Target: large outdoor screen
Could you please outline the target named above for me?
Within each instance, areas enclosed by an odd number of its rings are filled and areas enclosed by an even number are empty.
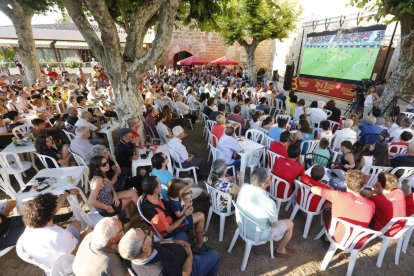
[[[300,71],[300,75],[312,77],[321,77],[329,79],[358,81],[371,78],[372,73],[386,28],[384,25],[375,25],[377,26],[366,27],[347,30],[342,30],[308,34],[304,49]]]

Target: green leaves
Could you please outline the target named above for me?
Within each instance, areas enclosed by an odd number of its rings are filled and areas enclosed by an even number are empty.
[[[289,33],[295,29],[297,19],[301,13],[301,9],[296,1],[280,0],[242,0],[236,1],[232,0],[227,5],[223,5],[224,12],[216,17],[219,28],[216,30],[221,33],[227,44],[232,44],[239,41],[253,39],[258,42],[269,39],[282,39],[287,37]]]
[[[414,0],[350,0],[350,4],[359,8],[364,8],[369,11],[373,11],[377,10],[378,12],[374,18],[378,19],[379,17],[388,15],[389,14],[396,16],[398,20],[401,16],[408,16],[406,15],[413,16],[414,14]]]

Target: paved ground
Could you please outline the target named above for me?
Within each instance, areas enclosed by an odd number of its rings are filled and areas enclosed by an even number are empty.
[[[320,217],[315,217],[307,240],[303,240],[302,236],[305,218],[298,214],[295,219],[295,231],[291,242],[289,246],[297,250],[296,257],[289,259],[270,259],[269,244],[253,247],[245,273],[240,272],[241,263],[244,252],[244,242],[239,238],[230,254],[226,252],[233,236],[236,226],[234,216],[226,219],[225,233],[223,242],[218,242],[218,235],[219,219],[214,214],[207,234],[210,238],[206,245],[219,251],[221,258],[220,275],[327,275],[345,275],[348,266],[349,254],[337,253],[324,273],[319,270],[321,262],[327,250],[327,246],[320,241],[312,240],[320,230]],[[414,242],[410,243],[407,254],[401,254],[399,266],[394,265],[395,243],[388,249],[381,269],[375,265],[381,243],[379,239],[359,254],[353,275],[412,275],[414,268]],[[0,258],[0,275],[44,275],[41,270],[20,260],[13,249],[6,255]],[[189,131],[189,136],[184,143],[192,150],[205,157],[208,153],[204,142],[201,138],[202,127],[198,123],[195,132]],[[202,211],[207,215],[209,205],[208,201],[198,202],[196,203],[196,210]],[[291,212],[291,208],[287,213],[283,209],[280,214],[280,218],[288,218]],[[139,227],[141,223],[135,222],[132,226]],[[1,193],[0,198],[5,197]]]

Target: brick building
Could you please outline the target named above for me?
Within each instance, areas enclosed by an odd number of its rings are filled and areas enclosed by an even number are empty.
[[[233,59],[239,62],[240,66],[246,67],[246,54],[244,48],[237,44],[230,46],[226,46],[219,34],[211,32],[204,32],[197,30],[192,30],[184,27],[173,31],[172,38],[169,46],[164,54],[158,62],[159,65],[174,66],[178,61],[191,55],[196,56],[209,61],[225,56]],[[256,69],[262,67],[270,70],[272,67],[274,48],[273,41],[269,40],[260,43],[256,50],[255,61]]]

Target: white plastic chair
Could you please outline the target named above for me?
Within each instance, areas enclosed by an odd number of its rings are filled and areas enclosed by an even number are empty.
[[[0,152],[0,165],[1,169],[0,169],[2,173],[10,174],[14,175],[19,184],[22,189],[25,187],[25,183],[24,183],[22,174],[27,170],[31,168],[32,166],[32,162],[28,161],[21,161],[18,155],[19,154],[12,153],[8,153]],[[10,161],[13,160],[12,162]]]
[[[169,147],[168,146],[168,150],[170,154],[175,172],[175,175],[178,179],[179,177],[180,172],[184,172],[191,171],[193,174],[196,185],[198,185],[196,168],[197,170],[198,168],[199,167],[192,166],[187,168],[183,168],[182,165],[181,161],[180,163],[180,158],[177,152],[176,152],[172,149]]]
[[[58,168],[60,167],[56,160],[53,158],[49,156],[40,154],[39,153],[35,153],[36,155],[44,166],[45,168],[49,168],[49,163],[48,165],[47,160],[50,160],[53,164],[55,167],[53,168]]]
[[[167,144],[169,140],[167,136],[163,133],[162,132],[161,130],[160,132],[160,128],[158,124],[156,126],[157,133],[158,132],[161,143],[162,144]]]
[[[274,101],[275,99],[275,104],[276,110],[274,111],[278,113],[276,114],[281,114],[285,112],[284,108],[283,101],[275,98]]]
[[[307,214],[307,216],[303,236],[304,239],[306,239],[308,235],[310,227],[312,223],[313,217],[316,215],[321,215],[322,207],[326,199],[321,198],[317,206],[315,211],[310,211],[310,205],[312,200],[316,195],[311,192],[311,187],[295,179],[296,189],[296,198],[295,205],[292,212],[290,219],[292,222],[299,209]],[[298,195],[300,190],[300,196]],[[296,202],[299,200],[299,203]]]
[[[71,141],[76,138],[75,134],[72,133],[66,130],[62,129],[62,130],[65,134],[69,140],[70,141]]]
[[[144,121],[145,131],[146,131],[146,135],[149,136],[151,145],[154,141],[154,140],[158,140],[160,139],[156,137],[155,133],[154,133],[152,128],[147,124],[148,123]]]
[[[22,124],[24,125],[20,125],[13,128],[12,131],[13,135],[18,139],[20,139],[28,136],[31,131],[31,130],[33,127],[32,125],[26,124]]]
[[[244,271],[246,268],[252,245],[259,245],[266,244],[268,241],[270,244],[270,248],[271,258],[274,258],[273,240],[266,237],[266,239],[260,239],[260,234],[265,230],[261,226],[248,217],[238,207],[233,200],[233,204],[235,208],[236,220],[238,226],[235,232],[232,240],[228,250],[230,254],[239,236],[245,241],[246,245],[243,258],[241,267],[241,271]],[[247,235],[249,228],[255,228],[254,239],[249,238]]]
[[[15,247],[16,246],[12,246],[8,247],[0,251],[0,257],[4,256],[5,255]]]
[[[209,210],[206,224],[205,228],[205,232],[207,232],[211,219],[213,212],[221,217],[220,218],[219,239],[221,243],[223,240],[225,223],[226,217],[230,216],[234,214],[234,210],[232,210],[232,199],[230,195],[223,192],[215,188],[208,183],[206,183],[208,193],[210,197],[210,202],[211,204]],[[224,200],[227,200],[227,206],[221,206],[221,202]]]
[[[0,190],[2,191],[11,198],[14,199],[16,198],[16,192],[12,186],[10,180],[9,174],[1,172],[0,176]],[[1,168],[0,170],[1,171]]]
[[[407,116],[407,118],[412,119],[414,118],[414,113],[412,112],[401,112]]]
[[[388,155],[391,156],[398,154],[403,154],[407,153],[408,147],[409,146],[403,145],[394,145],[390,144],[388,147]],[[394,150],[394,152],[391,151]]]
[[[330,116],[332,113],[332,111],[327,109],[323,109],[323,111],[328,115],[326,116]]]
[[[156,227],[153,226],[150,220],[149,220],[143,215],[141,207],[143,200],[143,196],[140,196],[137,202],[137,208],[140,215],[145,222],[151,227],[151,231],[155,234],[154,239],[155,237],[155,241],[166,240],[172,240],[172,238],[164,239],[161,234],[157,231]]]
[[[266,135],[263,142],[265,147],[268,149],[269,149],[271,145],[275,140],[274,140],[270,137],[267,135]]]
[[[409,230],[407,232],[405,236],[402,248],[402,250],[405,254],[407,251],[408,245],[411,238],[412,234],[414,230],[414,226],[411,226]],[[414,214],[410,216],[412,217],[410,218],[414,218]]]
[[[276,176],[276,175],[272,174],[272,177],[270,186],[269,195],[272,199],[276,201],[277,211],[277,218],[280,211],[281,205],[282,203],[289,202],[286,206],[285,210],[288,210],[289,207],[291,202],[294,197],[295,193],[293,192],[289,195],[288,195],[290,184],[285,180]],[[283,185],[284,186],[283,190],[283,194],[282,197],[278,197],[278,187]],[[292,191],[294,190],[293,188]]]
[[[215,147],[211,144],[210,143],[211,154],[212,152],[213,161],[217,160],[218,159],[224,159],[223,153],[216,147]],[[236,176],[236,170],[234,165],[229,165],[231,166],[227,166],[227,170],[232,170],[233,176],[237,177]]]
[[[377,267],[381,268],[384,257],[389,243],[393,240],[397,240],[397,244],[395,256],[395,263],[397,266],[399,262],[399,258],[402,247],[404,240],[404,238],[407,233],[414,225],[414,217],[395,217],[388,222],[388,224],[381,229],[381,234],[380,236],[383,240],[379,255],[376,263]],[[393,236],[386,235],[387,231],[388,231],[393,227],[395,223],[405,221],[405,226],[401,229]]]
[[[246,138],[255,142],[259,144],[262,144],[264,137],[265,139],[265,133],[264,135],[263,131],[256,129],[250,129],[246,131],[245,136]]]
[[[335,127],[335,125],[336,127],[337,125],[336,130],[340,129],[340,125],[339,123],[335,121],[327,120],[330,124],[330,130],[331,130],[333,131]]]
[[[370,169],[370,177],[368,181],[366,182],[365,187],[368,188],[372,188],[377,181],[378,179],[378,175],[382,172],[388,172],[392,170],[394,168],[390,167],[374,166],[371,166]]]
[[[334,135],[333,138],[331,145],[331,149],[335,151],[336,150],[340,150],[341,144],[341,143],[345,141],[350,141],[353,145],[357,140],[357,138],[342,137],[338,137]]]
[[[187,126],[190,126],[191,129],[194,130],[192,122],[193,121],[189,118],[184,117],[182,110],[178,108],[177,109],[175,105],[174,106],[174,110],[177,114],[179,118],[181,118],[185,120]]]
[[[89,167],[85,160],[79,155],[74,152],[69,148],[69,151],[72,155],[79,166],[83,166],[84,168],[84,172],[83,183],[85,191],[85,193],[88,193],[89,187],[89,183],[88,179],[89,175]]]
[[[351,276],[353,272],[356,260],[359,252],[364,249],[367,244],[372,240],[379,236],[381,233],[377,231],[372,230],[359,226],[353,224],[338,218],[333,217],[331,222],[329,231],[327,231],[325,227],[324,230],[325,234],[331,243],[329,248],[321,264],[321,271],[325,271],[328,265],[335,253],[338,249],[342,250],[351,254],[346,275]],[[333,236],[339,224],[345,227],[345,233],[340,241],[334,241]],[[369,236],[369,237],[360,248],[356,248],[356,246],[360,241]]]
[[[312,153],[315,148],[319,145],[320,140],[305,140],[304,142],[303,140],[300,146],[301,154],[302,155],[306,156],[308,153]],[[306,144],[307,146],[306,153],[302,154],[302,151]]]
[[[265,159],[265,148],[260,148],[258,149],[257,149],[250,154],[249,155],[247,159],[247,165],[245,166],[249,167],[250,171],[250,176],[251,176],[254,169],[261,166],[262,164],[262,160]]]
[[[55,261],[52,267],[50,274],[50,276],[61,276],[74,275],[73,272],[72,265],[74,261],[75,256],[71,254],[63,254]]]
[[[284,157],[280,155],[269,150],[267,152],[267,163],[266,167],[270,169],[271,170],[272,170],[275,163],[278,158],[284,158]]]
[[[275,120],[276,124],[280,118],[288,119],[286,120],[288,121],[287,124],[289,124],[291,120],[291,116],[286,114],[278,114],[277,116],[276,114]]]
[[[92,227],[93,228],[100,220],[104,218],[104,217],[99,214],[99,213],[92,205],[88,204],[88,200],[83,192],[78,187],[79,193],[83,201],[88,206],[89,212],[87,213],[85,212],[80,204],[76,196],[72,195],[68,196],[67,198],[72,210],[74,215],[79,222],[81,222],[82,229],[84,229],[88,226]]]
[[[202,115],[200,115],[204,124],[203,132],[202,137],[206,139],[208,138],[206,130],[208,129],[207,125],[207,121],[209,120],[208,116],[202,112],[202,109],[200,114]]]
[[[401,188],[402,186],[403,181],[413,176],[414,174],[414,167],[397,167],[393,169],[392,170],[390,173],[395,175],[397,171],[403,170],[403,172],[398,179],[399,182],[398,187]]]

